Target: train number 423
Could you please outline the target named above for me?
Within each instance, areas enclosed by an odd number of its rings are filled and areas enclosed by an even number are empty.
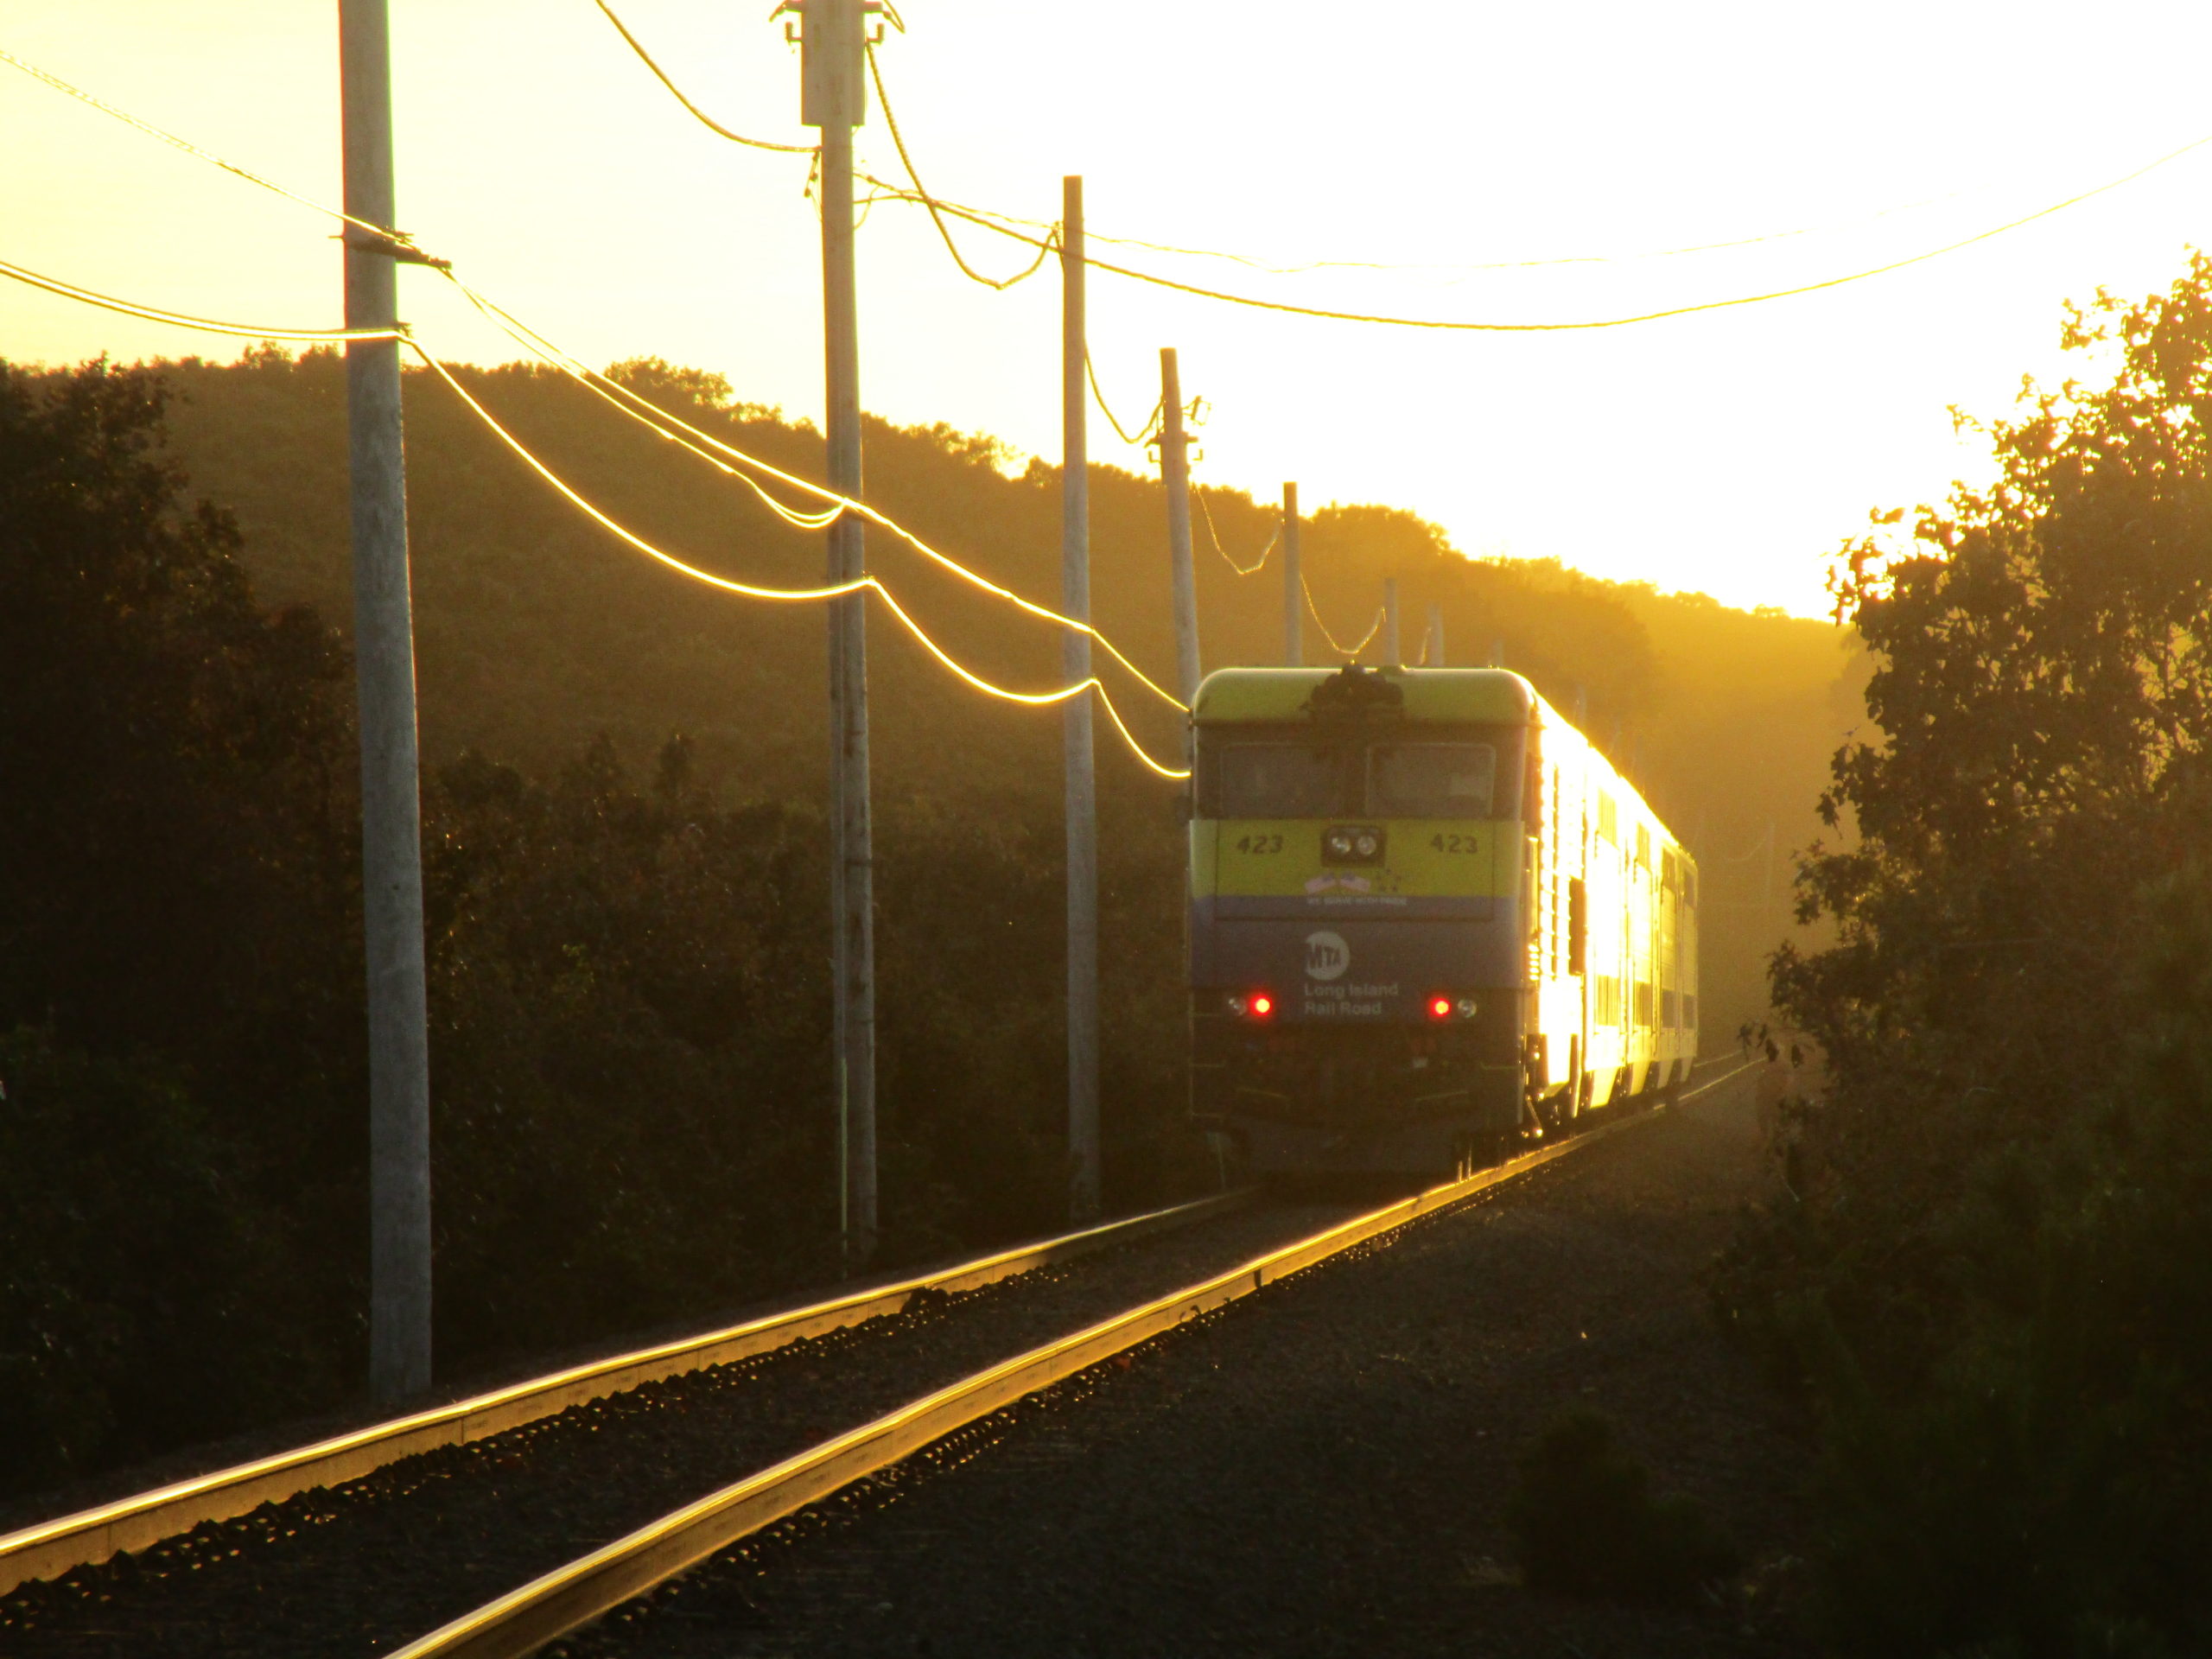
[[[1432,836],[1430,844],[1433,849],[1442,853],[1458,855],[1461,854],[1471,855],[1478,851],[1478,837],[1472,835],[1440,833]]]
[[[1242,836],[1236,844],[1236,850],[1242,853],[1265,855],[1278,854],[1283,850],[1285,838],[1281,833],[1263,834]]]

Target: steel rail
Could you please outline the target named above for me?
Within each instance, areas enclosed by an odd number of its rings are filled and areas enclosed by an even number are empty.
[[[1366,1214],[992,1366],[720,1490],[483,1605],[395,1651],[389,1659],[519,1659],[747,1535],[1009,1404],[1354,1246],[1511,1180],[1568,1154],[1663,1115],[1666,1107],[1655,1106]],[[1747,1062],[1680,1097],[1677,1106],[1717,1089],[1753,1068]]]
[[[135,1495],[0,1535],[0,1595],[25,1582],[60,1574],[305,1491],[354,1479],[403,1459],[436,1448],[474,1441],[648,1382],[749,1357],[868,1319],[896,1313],[918,1293],[964,1291],[1151,1233],[1190,1224],[1250,1203],[1255,1192],[1249,1188],[1116,1220],[645,1349],[623,1352]]]

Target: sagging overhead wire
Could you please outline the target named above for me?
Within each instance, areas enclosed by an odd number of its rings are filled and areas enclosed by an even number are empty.
[[[724,461],[704,445],[641,415],[629,405],[633,402],[683,428],[685,424],[559,349],[467,283],[447,273],[474,308],[535,356],[664,441],[677,444],[724,474],[745,484],[760,501],[786,523],[808,531],[821,531],[835,522],[847,509],[836,503],[812,514],[778,500],[752,475]],[[763,463],[754,463],[777,477],[785,477]],[[621,395],[617,397],[601,387],[601,380]]]
[[[868,63],[894,146],[912,184],[912,192],[893,189],[894,198],[918,201],[928,212],[945,246],[959,270],[974,282],[1003,292],[1035,274],[1057,248],[1058,238],[1056,226],[1037,242],[1038,254],[1027,267],[1008,276],[996,279],[982,274],[969,264],[954,239],[939,211],[938,205],[922,183],[905,143],[889,99],[874,45],[867,47]],[[884,187],[871,177],[866,181],[880,189]]]
[[[292,190],[101,99],[12,54],[0,48],[0,60],[44,84],[162,143],[254,185],[378,238],[378,241],[421,255],[410,235],[354,217],[343,210]],[[273,335],[270,338],[305,338],[298,335]],[[436,264],[425,256],[418,263]]]
[[[605,0],[595,0],[595,3],[638,57],[664,87],[696,120],[722,138],[747,147],[787,154],[813,155],[818,152],[818,146],[788,144],[754,138],[737,132],[718,123],[692,101],[661,67]]]
[[[918,643],[951,672],[973,688],[1004,701],[1032,706],[1056,703],[1092,690],[1131,752],[1147,769],[1166,779],[1187,779],[1190,772],[1160,765],[1136,740],[1103,683],[1095,676],[1047,693],[1020,693],[997,685],[967,669],[935,642],[877,578],[871,575],[810,588],[772,588],[717,575],[664,551],[629,531],[571,487],[521,442],[401,325],[370,329],[291,329],[238,324],[151,308],[44,276],[0,260],[0,274],[62,296],[124,315],[237,337],[332,343],[350,340],[392,340],[416,353],[510,449],[567,500],[618,538],[668,569],[721,591],[766,601],[817,602],[864,590],[874,592]]]
[[[1154,773],[1173,781],[1189,778],[1189,771],[1162,766],[1138,742],[1115,703],[1110,692],[1096,675],[1047,692],[1020,692],[999,685],[972,671],[938,645],[878,578],[870,575],[810,588],[773,588],[738,582],[702,569],[659,548],[627,529],[572,487],[497,419],[448,369],[410,336],[404,341],[504,444],[569,503],[626,544],[671,570],[718,589],[749,598],[784,602],[817,602],[863,591],[873,593],[926,652],[965,684],[995,699],[1030,707],[1052,705],[1093,692],[1133,755]]]
[[[1149,443],[1158,429],[1164,412],[1164,394],[1155,404],[1138,433],[1133,435],[1125,429],[1104,398],[1087,344],[1084,347],[1084,369],[1092,398],[1122,441],[1129,447],[1142,448]]]
[[[2212,143],[2211,134],[2165,154],[2121,176],[2023,216],[1926,251],[1838,276],[1772,290],[1611,317],[1549,322],[1494,322],[1363,313],[1279,302],[1205,287],[1089,256],[1085,262],[1096,270],[1190,296],[1249,308],[1316,319],[1440,331],[1486,333],[1562,333],[1618,327],[1786,299],[1838,288],[1923,264],[2032,224],[2130,183]],[[1042,246],[1039,238],[981,211],[938,199],[931,208],[1027,245]],[[867,182],[883,190],[897,189],[872,177]]]
[[[308,342],[323,344],[406,339],[405,326],[365,327],[302,328],[273,325],[246,324],[196,316],[140,304],[42,275],[11,263],[0,260],[0,275],[55,295],[129,316],[242,339]]]
[[[774,588],[743,582],[707,571],[657,547],[626,528],[574,489],[500,423],[446,367],[410,336],[407,342],[427,367],[433,371],[496,436],[557,493],[603,528],[635,550],[676,572],[709,586],[745,597],[771,601],[810,602],[828,600],[878,585],[871,576],[805,588]]]
[[[1356,660],[1379,632],[1386,619],[1387,608],[1379,607],[1369,630],[1356,645],[1347,647],[1336,639],[1318,611],[1309,586],[1301,570],[1300,582],[1306,609],[1332,649],[1348,661]]]
[[[1227,552],[1219,537],[1203,490],[1193,490],[1192,493],[1198,502],[1214,550],[1238,576],[1247,576],[1256,574],[1263,568],[1281,537],[1282,522],[1279,513],[1274,531],[1255,562],[1249,567],[1241,565]]]
[[[449,273],[472,302],[534,354],[634,419],[708,460],[700,444],[728,461],[830,505],[830,519],[848,510],[894,535],[921,556],[973,586],[1050,623],[1087,634],[1143,687],[1172,707],[1187,712],[1186,705],[1137,667],[1107,636],[1089,623],[1074,620],[997,584],[935,548],[904,525],[862,501],[783,470],[734,447],[663,409],[611,378],[591,368]],[[754,484],[756,493],[788,517],[791,512]],[[829,519],[813,519],[809,527],[818,527]]]
[[[1566,256],[1509,261],[1405,262],[1324,259],[1285,265],[1230,251],[1192,247],[1107,233],[1086,226],[1085,240],[1186,257],[1211,259],[1236,264],[1265,275],[1290,276],[1331,270],[1414,272],[1507,271],[1581,265],[1619,264],[1730,250],[1817,235],[1961,197],[1964,191],[1953,191],[1880,209],[1846,220],[1713,242],[1618,254]],[[970,207],[968,212],[1007,225],[1040,230],[1053,229],[1053,223]]]

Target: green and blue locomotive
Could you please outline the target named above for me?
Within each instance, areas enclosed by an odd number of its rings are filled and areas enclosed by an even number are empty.
[[[1256,1174],[1363,1173],[1430,1176],[1460,1173],[1522,1135],[1559,1132],[1586,1114],[1668,1090],[1686,1077],[1697,1049],[1697,868],[1613,766],[1521,676],[1500,669],[1224,669],[1206,677],[1196,699],[1194,808],[1190,829],[1192,1104],[1201,1126],[1229,1135]]]

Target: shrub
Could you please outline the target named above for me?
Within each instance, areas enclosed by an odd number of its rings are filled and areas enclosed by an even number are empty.
[[[1532,1587],[1566,1594],[1651,1603],[1690,1601],[1700,1587],[1732,1573],[1741,1563],[1735,1548],[1701,1506],[1684,1495],[1652,1497],[1648,1471],[1619,1445],[1608,1421],[1595,1412],[1579,1408],[1555,1420],[1522,1460],[1506,1516],[1517,1542],[1526,1582]]]

